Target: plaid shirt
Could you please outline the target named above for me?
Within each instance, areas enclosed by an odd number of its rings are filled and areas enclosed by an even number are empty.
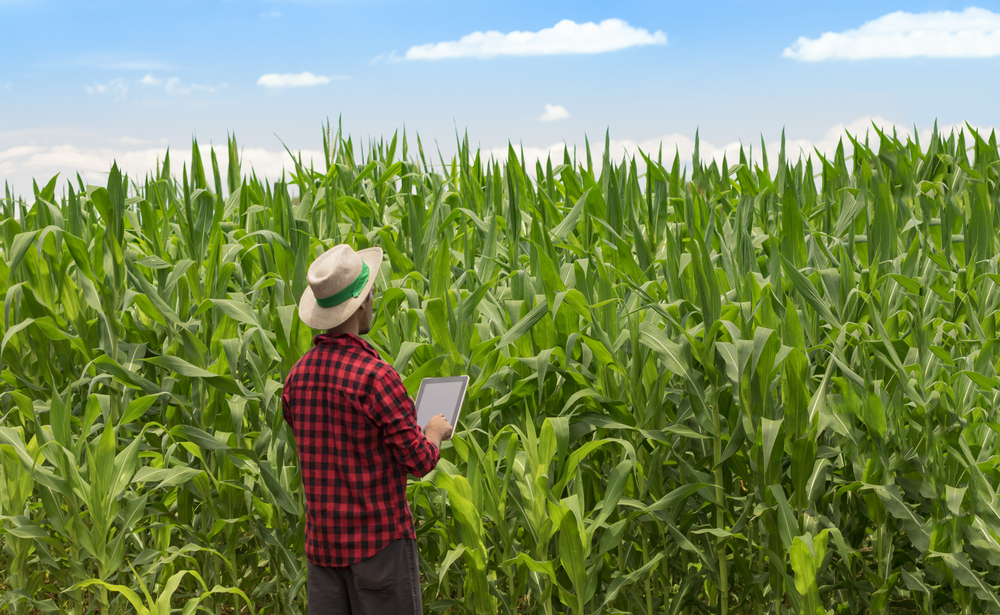
[[[416,421],[416,410],[397,372],[360,338],[354,336],[321,334],[314,338],[314,348],[307,352],[288,373],[282,396],[283,413],[296,438],[307,505],[305,555],[314,564],[330,567],[344,567],[372,556],[395,539],[416,537],[406,495],[407,473],[420,477],[434,469],[441,452],[426,439]]]

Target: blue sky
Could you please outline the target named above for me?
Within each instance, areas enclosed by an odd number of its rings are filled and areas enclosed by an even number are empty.
[[[710,156],[730,152],[741,143],[775,142],[784,128],[789,141],[804,149],[831,147],[843,130],[863,130],[871,121],[925,132],[934,122],[992,127],[999,122],[1000,2],[786,2],[755,0],[476,3],[451,1],[259,0],[140,2],[68,2],[52,0],[0,0],[4,42],[0,49],[0,181],[10,180],[21,193],[30,190],[30,178],[80,170],[95,184],[114,158],[134,174],[145,172],[168,145],[181,159],[196,134],[201,144],[225,144],[227,132],[236,134],[248,160],[270,176],[282,170],[281,141],[308,154],[321,149],[321,122],[342,117],[345,130],[363,141],[405,127],[448,154],[454,151],[456,128],[484,149],[504,149],[508,140],[522,144],[529,155],[545,155],[561,144],[582,145],[584,134],[599,142],[609,128],[616,154],[659,145],[686,153],[697,128]],[[474,33],[489,32],[486,48],[476,44]],[[439,59],[405,59],[436,54],[458,56]]]

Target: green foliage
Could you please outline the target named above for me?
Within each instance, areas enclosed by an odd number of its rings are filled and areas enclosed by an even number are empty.
[[[235,139],[228,144],[225,183],[215,152],[174,174],[168,156],[155,174],[137,183],[112,168],[106,188],[73,183],[57,198],[54,178],[27,203],[8,194],[2,202],[0,290],[4,294],[0,378],[0,612],[305,613],[304,504],[293,439],[281,416],[280,383],[312,338],[295,311],[310,261],[336,243],[383,247],[392,265],[381,269],[371,341],[413,392],[423,377],[468,374],[472,380],[462,422],[435,472],[409,484],[428,611],[483,613],[993,613],[1000,607],[1000,502],[997,319],[1000,303],[997,239],[1000,199],[996,141],[975,134],[971,161],[963,135],[933,135],[925,147],[879,132],[878,152],[856,140],[853,159],[843,155],[789,164],[783,148],[775,165],[701,163],[643,156],[643,173],[633,161],[563,159],[529,167],[512,148],[505,163],[484,160],[462,140],[457,158],[434,166],[402,136],[356,151],[353,141],[325,131],[326,168],[307,168],[298,160],[289,182],[266,183],[241,167]]]

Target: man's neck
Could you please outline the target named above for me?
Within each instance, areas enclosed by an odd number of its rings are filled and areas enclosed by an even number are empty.
[[[333,328],[327,330],[327,333],[332,335],[343,334],[348,334],[356,336],[360,335],[359,325],[356,319],[352,317],[345,322]]]

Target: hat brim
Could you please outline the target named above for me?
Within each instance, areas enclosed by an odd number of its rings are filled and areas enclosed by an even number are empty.
[[[298,308],[300,320],[313,329],[325,330],[338,326],[347,320],[362,304],[375,284],[378,272],[383,261],[383,252],[381,248],[375,247],[357,251],[357,255],[368,265],[370,272],[368,281],[358,296],[331,308],[324,308],[318,305],[314,294],[311,288],[307,286],[300,300]]]

